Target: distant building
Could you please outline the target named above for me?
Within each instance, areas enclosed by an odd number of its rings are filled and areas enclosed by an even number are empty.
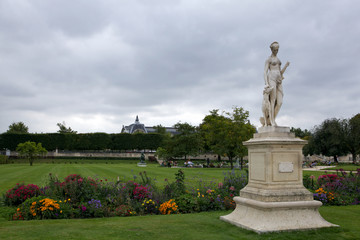
[[[156,131],[157,130],[153,127],[146,127],[144,124],[140,123],[138,116],[137,115],[134,123],[127,126],[123,126],[121,133],[131,133],[129,134],[138,133],[155,133]],[[174,135],[178,133],[176,129],[177,128],[169,127],[165,127],[166,132],[171,134]]]

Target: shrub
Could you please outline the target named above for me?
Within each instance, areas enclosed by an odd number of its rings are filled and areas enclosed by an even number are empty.
[[[233,187],[235,192],[239,193],[239,191],[247,185],[248,181],[248,177],[246,174],[242,174],[239,170],[232,169],[234,170],[226,172],[224,174],[223,186],[226,190],[226,188],[231,189],[229,188]]]
[[[186,213],[199,212],[198,203],[196,197],[193,195],[188,193],[180,196],[176,197],[176,202],[178,206],[179,210],[179,212],[184,213]]]
[[[326,183],[330,182],[334,182],[335,181],[339,178],[337,174],[325,174],[327,175],[323,175],[319,176],[317,182],[318,180],[318,185],[321,186]]]
[[[132,210],[131,206],[127,205],[121,205],[115,209],[115,215],[120,216],[129,216],[136,215],[136,212]]]
[[[151,198],[152,196],[151,191],[150,193],[150,188],[147,186],[137,185],[133,191],[133,199],[136,199],[141,201],[142,200],[147,198]]]
[[[319,188],[315,191],[314,196],[315,199],[320,201],[326,205],[339,205],[360,204],[360,169],[357,169],[356,174],[346,172],[341,169],[337,171],[337,174],[330,174],[319,176],[318,180],[318,184]]]
[[[51,219],[70,218],[73,214],[71,206],[67,201],[58,201],[48,198],[44,196],[37,196],[39,197],[34,197],[25,201],[17,210],[17,212],[13,217],[22,216],[25,220],[38,219]]]
[[[49,174],[49,184],[47,190],[47,195],[57,198],[62,199],[66,199],[70,198],[75,205],[82,202],[90,201],[92,198],[97,197],[97,193],[98,183],[93,179],[89,177],[88,178],[84,178],[77,174],[73,174],[66,177],[64,182],[60,182],[57,177],[52,176],[52,174]]]
[[[38,186],[33,184],[29,184],[25,186],[23,183],[19,184],[17,182],[16,186],[10,189],[5,193],[4,198],[4,203],[9,206],[17,206],[25,201],[30,198],[40,195],[40,190]]]
[[[174,199],[170,199],[169,201],[165,202],[164,203],[160,205],[159,210],[160,213],[164,215],[175,213],[178,213],[178,207]]]
[[[159,212],[158,207],[156,202],[151,199],[144,199],[142,203],[143,211],[144,214],[158,214]]]

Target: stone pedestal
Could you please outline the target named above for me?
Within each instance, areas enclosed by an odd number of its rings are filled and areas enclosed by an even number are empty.
[[[296,138],[288,127],[271,127],[261,127],[253,138],[243,144],[248,147],[249,163],[249,178],[248,185],[240,191],[240,196],[233,199],[236,203],[236,208],[231,214],[220,217],[220,219],[240,227],[261,233],[277,231],[298,230],[337,226],[326,221],[319,214],[318,209],[323,203],[313,200],[313,195],[303,186],[302,179],[302,149],[306,141]]]

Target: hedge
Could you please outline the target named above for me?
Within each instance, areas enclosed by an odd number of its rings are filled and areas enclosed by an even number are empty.
[[[145,149],[154,150],[161,146],[163,136],[157,133],[141,134],[132,134],[122,133],[118,134],[96,133],[72,134],[51,133],[43,134],[16,134],[4,133],[0,135],[0,149],[9,149],[14,151],[19,143],[22,143],[27,141],[40,142],[48,151],[52,151],[56,149],[61,150],[104,150],[108,149],[115,150],[122,150]]]

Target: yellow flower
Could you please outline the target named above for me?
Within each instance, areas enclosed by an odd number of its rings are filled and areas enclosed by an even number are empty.
[[[70,197],[68,200],[69,201],[71,201]]]
[[[20,208],[17,208],[17,211],[20,211]]]
[[[59,212],[62,213],[62,210]]]

